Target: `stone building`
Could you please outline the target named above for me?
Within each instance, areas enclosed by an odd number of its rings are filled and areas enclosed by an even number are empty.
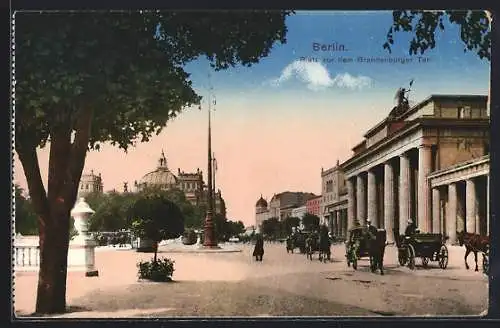
[[[308,200],[317,197],[315,194],[302,192],[291,192],[287,191],[278,194],[274,194],[269,203],[261,196],[256,205],[256,226],[259,231],[263,221],[273,217],[277,218],[281,221],[287,217],[292,216],[292,209],[299,207],[304,206]]]
[[[303,206],[297,207],[293,209],[292,208],[291,215],[292,217],[296,217],[300,219],[300,223],[299,227],[300,229],[304,229],[303,221],[302,220],[304,216],[308,213],[307,205],[305,205]],[[314,198],[312,199],[317,199],[318,197]]]
[[[353,148],[353,156],[341,165],[346,181],[348,193],[348,227],[352,227],[356,222],[364,224],[368,216],[374,225],[384,228],[388,231],[388,240],[393,241],[395,232],[403,232],[410,218],[414,219],[422,232],[445,233],[449,238],[449,243],[456,243],[456,232],[464,230],[469,232],[488,233],[489,214],[487,210],[489,177],[489,117],[487,111],[487,96],[477,95],[433,95],[412,107],[401,109],[396,106],[386,118],[364,134],[364,140]]]
[[[177,176],[172,173],[168,167],[167,163],[167,159],[163,151],[158,161],[158,165],[156,169],[144,175],[140,181],[135,181],[134,186],[137,192],[148,188],[159,188],[163,190],[178,189],[182,191],[185,195],[187,200],[194,205],[205,205],[208,197],[208,192],[206,184],[204,183],[202,171],[198,169],[194,172],[185,172],[178,168]],[[215,213],[226,215],[226,207],[219,188],[219,191],[214,191],[213,195],[215,200]]]
[[[255,205],[256,215],[256,219],[255,230],[259,232],[262,225],[262,222],[270,218],[270,212],[268,208],[268,202],[261,196]]]
[[[102,193],[103,191],[103,183],[101,173],[97,174],[99,175],[94,174],[94,170],[91,170],[90,174],[82,174],[79,185],[78,192],[78,197],[84,197],[88,194],[93,192],[97,192]]]
[[[322,223],[327,225],[332,235],[339,237],[345,237],[347,233],[347,204],[348,206],[346,181],[342,170],[338,160],[337,163],[334,167],[321,171],[322,184],[321,209],[321,215],[319,215]]]
[[[315,215],[321,218],[321,209],[322,197],[321,195],[317,196],[317,197],[309,199],[306,203],[306,209],[307,213]]]

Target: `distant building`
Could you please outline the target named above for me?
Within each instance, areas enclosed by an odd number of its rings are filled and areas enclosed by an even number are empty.
[[[159,188],[163,190],[178,189],[182,191],[185,195],[187,200],[194,205],[205,205],[208,198],[208,190],[206,185],[203,180],[203,175],[201,170],[197,169],[196,172],[190,172],[186,173],[179,168],[177,172],[177,176],[172,173],[168,167],[167,163],[167,159],[163,151],[158,161],[158,165],[156,169],[144,175],[140,181],[135,181],[134,186],[137,191],[143,190],[147,188]],[[214,192],[213,196],[215,199],[215,213],[226,215],[226,206],[220,190]]]
[[[255,230],[256,230],[260,232],[261,225],[262,227],[262,222],[270,218],[270,212],[268,208],[268,204],[266,200],[261,195],[255,206],[256,215],[256,219]]]
[[[304,228],[302,218],[308,213],[307,206],[305,205],[303,206],[297,207],[293,209],[292,208],[291,215],[292,217],[296,217],[300,219],[300,229],[302,229]],[[317,199],[318,197],[314,198],[311,199]]]
[[[309,199],[306,203],[306,205],[307,213],[315,215],[321,218],[321,209],[322,197],[321,195],[314,198]]]
[[[87,194],[95,192],[102,193],[103,191],[103,183],[101,173],[97,174],[99,175],[94,174],[94,170],[91,170],[90,174],[82,174],[79,185],[78,192],[79,197],[85,197]]]
[[[287,217],[292,216],[292,209],[306,205],[308,200],[317,197],[316,194],[303,192],[291,192],[287,191],[278,194],[274,194],[269,203],[261,196],[256,205],[256,226],[259,232],[263,221],[276,216],[280,222]]]
[[[340,237],[345,237],[347,233],[347,190],[343,173],[340,166],[339,161],[337,163],[334,167],[321,171],[322,185],[322,192],[320,210],[322,215],[317,215],[321,218],[320,222],[327,225],[332,235]]]

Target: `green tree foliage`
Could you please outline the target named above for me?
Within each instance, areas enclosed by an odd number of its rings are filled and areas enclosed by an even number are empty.
[[[218,213],[214,215],[213,214],[214,230],[215,236],[218,241],[225,241],[228,239],[227,234],[227,218],[223,215],[219,213]]]
[[[235,221],[229,220],[228,222],[229,228],[228,226],[229,235],[232,237],[236,237],[242,235],[245,231],[245,227],[243,222],[241,221]]]
[[[91,231],[117,231],[123,229],[130,229],[129,223],[127,220],[127,214],[129,209],[134,203],[137,198],[137,195],[130,193],[122,193],[113,192],[106,194],[101,194],[101,196],[90,196],[87,202],[95,212],[93,216],[90,219],[90,223],[89,227]]]
[[[319,217],[315,215],[310,213],[306,213],[302,219],[303,224],[306,231],[317,231],[319,228],[320,219]]]
[[[37,216],[29,199],[25,198],[24,190],[16,183],[14,187],[15,189],[15,232],[24,235],[34,235],[38,234],[38,227]]]
[[[140,194],[145,195],[155,194],[160,195],[165,198],[170,200],[176,204],[180,209],[185,219],[185,226],[188,228],[202,228],[205,217],[205,205],[196,206],[186,199],[184,192],[180,189],[174,188],[168,190],[164,190],[154,187],[148,187],[140,192]]]
[[[474,51],[482,59],[491,60],[491,36],[490,21],[488,15],[485,11],[457,10],[440,11],[412,10],[395,10],[393,13],[393,24],[389,29],[387,36],[387,42],[382,46],[390,52],[391,47],[394,43],[394,33],[399,31],[411,33],[414,37],[410,42],[409,49],[409,55],[422,54],[429,49],[435,48],[436,44],[436,31],[445,31],[444,20],[448,19],[450,23],[460,26],[460,36],[464,44],[464,51]]]
[[[154,262],[156,262],[157,256],[157,245],[161,240],[177,238],[184,232],[184,218],[180,209],[175,203],[159,195],[154,194],[139,197],[130,208],[127,215],[132,224],[131,229],[135,236],[152,240],[156,245],[154,249]]]
[[[261,230],[262,234],[270,238],[277,238],[281,230],[281,224],[278,218],[274,217],[272,217],[262,222]]]
[[[39,217],[41,264],[39,273],[36,313],[53,313],[64,312],[66,308],[65,300],[70,217],[70,211],[77,197],[78,187],[88,149],[98,149],[102,143],[108,142],[125,150],[139,141],[145,142],[164,128],[169,120],[177,116],[182,110],[200,102],[200,98],[193,89],[184,65],[200,57],[207,57],[216,71],[240,64],[250,66],[269,54],[274,43],[284,43],[286,33],[285,18],[290,11],[195,12],[191,11],[173,12],[148,11],[111,13],[51,12],[16,12],[15,51],[15,87],[16,97],[15,148],[24,170],[34,208]],[[50,151],[47,191],[43,184],[36,151],[38,147],[44,147],[50,141]]]
[[[298,217],[288,217],[283,220],[283,229],[287,236],[288,235],[292,233],[292,228],[295,228],[299,226],[300,224],[300,218]]]

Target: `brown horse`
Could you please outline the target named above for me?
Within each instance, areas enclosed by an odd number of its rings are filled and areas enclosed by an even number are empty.
[[[478,268],[478,262],[477,253],[481,252],[484,254],[488,254],[489,248],[489,236],[482,236],[478,234],[468,233],[464,231],[460,231],[462,232],[457,232],[457,237],[460,246],[465,246],[466,250],[464,258],[466,269],[470,269],[467,262],[467,258],[472,251],[474,255],[476,267],[475,265],[475,271],[479,271]]]

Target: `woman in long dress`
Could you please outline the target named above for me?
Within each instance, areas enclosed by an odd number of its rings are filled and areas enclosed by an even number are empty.
[[[264,253],[264,243],[263,238],[261,234],[258,234],[256,237],[256,241],[253,253],[253,255],[256,259],[256,261],[262,261]]]

